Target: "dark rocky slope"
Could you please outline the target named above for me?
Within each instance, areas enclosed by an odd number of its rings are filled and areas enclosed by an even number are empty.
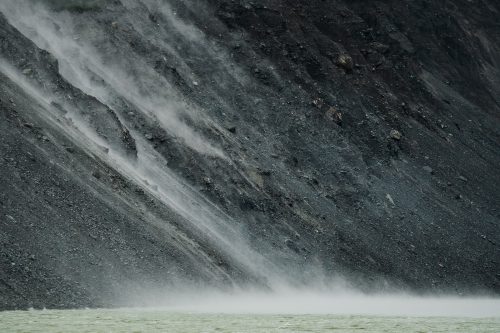
[[[16,5],[0,5],[0,192],[0,308],[107,306],[122,305],[130,296],[177,285],[225,287],[254,284],[272,288],[274,278],[295,285],[313,285],[341,275],[353,285],[368,291],[401,288],[419,292],[496,293],[500,291],[500,28],[497,19],[500,7],[495,1],[255,1],[173,1],[122,1],[63,2],[49,1],[51,24],[20,20],[34,2],[21,1],[21,14],[15,12]],[[148,182],[108,156],[115,152],[140,171],[142,150],[168,160],[168,172],[153,174]],[[167,97],[152,106],[159,107],[171,100],[177,112],[165,122],[146,104],[164,93]],[[85,123],[96,135],[89,139],[75,130],[68,115]],[[184,207],[169,188],[177,189],[196,204]],[[203,144],[176,128],[185,125],[203,138]],[[259,263],[254,265],[236,252],[247,253],[246,242]],[[68,53],[55,47],[63,42],[80,52]],[[89,86],[67,68],[89,75]],[[180,185],[159,179],[174,174]],[[91,139],[102,145],[102,151],[92,149]],[[206,230],[199,226],[203,216],[208,216]],[[43,96],[33,93],[33,85]]]

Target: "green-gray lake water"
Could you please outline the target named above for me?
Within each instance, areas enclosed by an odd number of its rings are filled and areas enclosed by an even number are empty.
[[[326,315],[266,315],[175,313],[158,310],[68,310],[64,311],[26,311],[0,312],[0,332],[4,333],[39,332],[69,333],[74,332],[90,332],[94,333],[105,332],[145,332],[149,333],[160,332],[176,333],[227,332],[235,333],[240,332],[386,332],[410,333],[439,332],[500,332],[500,318],[407,317]]]

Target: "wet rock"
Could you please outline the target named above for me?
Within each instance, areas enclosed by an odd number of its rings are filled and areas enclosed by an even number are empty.
[[[336,108],[332,107],[330,107],[326,112],[325,117],[326,115],[326,118],[334,122],[339,125],[343,124],[342,123],[342,113],[337,110]]]
[[[231,126],[227,127],[227,130],[232,133],[234,133],[232,134],[236,133],[236,128],[237,130],[236,126]]]
[[[213,184],[213,182],[211,178],[209,177],[204,177],[203,180],[204,184],[208,187],[208,186],[212,186]]]
[[[397,141],[401,140],[402,136],[401,132],[400,132],[397,130],[394,129],[390,131],[390,137],[395,140]]]
[[[101,174],[98,170],[96,170],[92,172],[92,176],[97,179],[101,179],[102,175]]]
[[[347,54],[340,54],[338,58],[336,64],[340,67],[344,69],[345,71],[349,73],[352,72],[354,63],[353,64],[353,60],[351,56]]]
[[[319,109],[321,109],[324,105],[324,100],[318,97],[319,98],[315,98],[312,102],[313,105]]]

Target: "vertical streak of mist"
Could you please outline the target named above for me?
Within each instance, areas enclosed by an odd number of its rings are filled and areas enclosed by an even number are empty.
[[[73,21],[73,17],[67,12],[55,13],[38,4],[26,0],[22,0],[15,3],[0,3],[0,9],[6,16],[10,23],[41,48],[47,50],[58,59],[60,66],[60,71],[64,78],[87,94],[95,97],[100,101],[112,108],[117,105],[117,97],[123,98],[134,106],[145,115],[158,121],[166,131],[182,139],[191,148],[201,153],[221,157],[225,156],[221,150],[213,146],[181,120],[180,115],[197,118],[201,116],[195,108],[187,104],[180,98],[173,87],[163,78],[158,75],[141,59],[134,56],[130,50],[119,51],[113,50],[103,53],[94,45],[80,36],[82,27],[76,27]],[[86,28],[97,30],[88,32],[92,35],[102,33],[90,24]],[[98,41],[107,37],[99,36]]]
[[[14,2],[0,2],[0,10],[14,27],[41,48],[47,50],[59,61],[61,74],[68,82],[117,112],[120,99],[125,100],[145,115],[159,121],[165,130],[183,139],[186,145],[199,152],[216,157],[224,157],[222,151],[215,147],[180,119],[180,114],[195,119],[203,117],[193,107],[182,101],[172,86],[149,67],[144,61],[133,55],[122,54],[121,59],[116,59],[81,36],[71,14],[65,12],[55,13],[31,1],[22,0]],[[167,162],[137,133],[131,130],[137,146],[137,160],[132,160],[98,135],[80,114],[79,110],[73,108],[55,97],[47,97],[48,92],[28,82],[17,72],[2,61],[1,70],[27,93],[50,110],[50,101],[57,101],[67,112],[65,126],[55,124],[55,119],[47,114],[47,119],[59,127],[78,145],[97,156],[128,179],[140,186],[186,220],[190,226],[209,238],[213,246],[234,260],[234,264],[253,276],[272,284],[283,284],[283,275],[274,263],[251,248],[239,228],[237,223],[177,176],[166,166]],[[186,38],[199,39],[198,33],[175,21],[177,28],[186,30]],[[100,34],[99,30],[89,22],[85,29],[96,29],[91,34]],[[101,147],[109,148],[108,153],[103,153]]]
[[[100,158],[117,171],[169,207],[187,221],[202,234],[209,238],[213,247],[218,249],[234,260],[236,265],[253,276],[271,283],[279,280],[278,273],[272,263],[250,248],[239,230],[235,221],[203,197],[178,177],[166,166],[166,162],[160,155],[150,148],[140,139],[136,141],[138,153],[137,160],[132,160],[116,149],[98,135],[92,127],[79,115],[79,111],[58,100],[56,96],[51,96],[29,82],[15,69],[0,58],[0,71],[21,88],[38,103],[51,113],[42,113],[45,118],[60,129],[73,140],[74,144]],[[52,106],[55,101],[65,110],[65,121],[61,123],[57,121],[60,111],[55,111]],[[103,153],[103,147],[108,149]]]

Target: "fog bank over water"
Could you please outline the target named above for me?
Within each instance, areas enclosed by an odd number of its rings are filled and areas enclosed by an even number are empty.
[[[242,314],[280,314],[303,315],[311,314],[326,315],[364,315],[397,316],[412,316],[425,317],[429,316],[450,317],[473,317],[480,318],[500,316],[500,299],[485,297],[429,296],[416,296],[402,293],[366,295],[355,291],[326,291],[294,290],[290,289],[276,292],[242,291],[233,293],[207,292],[192,293],[186,292],[168,295],[163,298],[158,296],[140,300],[137,302],[162,310],[170,312]]]

